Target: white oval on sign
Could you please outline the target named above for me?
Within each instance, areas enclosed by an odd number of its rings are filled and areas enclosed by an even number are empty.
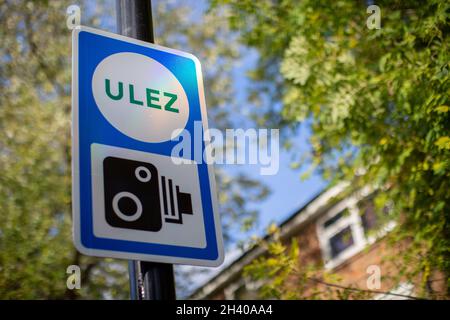
[[[114,54],[104,59],[96,68],[92,80],[92,88],[95,101],[102,114],[113,126],[124,134],[137,140],[154,143],[170,140],[173,130],[184,128],[189,116],[189,106],[186,94],[182,86],[173,73],[160,63],[149,57],[139,54],[127,52]]]

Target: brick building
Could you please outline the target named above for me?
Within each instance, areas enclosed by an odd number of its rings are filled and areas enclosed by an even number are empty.
[[[344,195],[348,189],[348,183],[341,183],[321,193],[285,221],[279,226],[281,239],[287,243],[295,237],[300,249],[300,259],[302,263],[314,263],[320,265],[326,270],[338,275],[341,279],[340,285],[357,288],[368,289],[367,283],[368,277],[374,272],[370,268],[377,267],[382,275],[397,273],[395,262],[388,262],[381,259],[389,253],[392,257],[393,250],[405,250],[405,244],[400,244],[396,247],[388,246],[385,236],[396,225],[389,217],[389,205],[382,213],[388,217],[381,222],[380,215],[375,214],[372,198],[372,193],[368,188],[355,193]],[[258,299],[258,290],[262,284],[250,280],[243,276],[243,270],[252,260],[265,254],[265,249],[259,245],[248,250],[227,266],[219,273],[191,295],[191,299]],[[382,279],[381,286],[377,291],[390,293],[389,294],[375,293],[369,296],[374,299],[406,299],[410,296],[414,296],[415,285],[411,280],[399,281],[394,287],[391,281]],[[434,290],[439,290],[444,284],[436,282]]]

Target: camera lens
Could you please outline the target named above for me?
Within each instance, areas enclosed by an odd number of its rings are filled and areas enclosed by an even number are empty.
[[[136,178],[140,181],[145,183],[146,182],[150,181],[151,178],[151,174],[149,169],[143,166],[140,166],[136,168],[135,173]]]
[[[112,201],[112,205],[114,213],[120,218],[125,221],[134,221],[138,219],[141,215],[143,210],[141,201],[133,194],[129,192],[119,192],[119,193],[115,195]],[[123,199],[131,199],[134,203],[136,207],[134,214],[130,214],[122,212],[119,206],[119,201]]]
[[[105,200],[105,217],[108,224],[112,227],[157,232],[162,228],[162,220],[160,204],[158,171],[156,167],[150,163],[115,157],[106,157],[103,162]]]

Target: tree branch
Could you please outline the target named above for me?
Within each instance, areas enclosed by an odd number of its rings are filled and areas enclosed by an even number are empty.
[[[407,295],[388,292],[384,291],[365,289],[356,288],[348,287],[336,284],[329,283],[313,277],[309,277],[308,279],[315,282],[326,286],[333,287],[340,289],[345,290],[360,292],[372,293],[377,294],[382,294],[395,296],[416,300],[425,300],[427,299],[423,298]]]

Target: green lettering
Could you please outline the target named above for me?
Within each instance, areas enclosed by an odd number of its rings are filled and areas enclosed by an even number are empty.
[[[177,96],[176,94],[172,94],[170,93],[164,92],[164,96],[169,97],[170,99],[165,106],[165,110],[168,111],[172,112],[179,113],[179,110],[171,107],[175,102],[177,100]]]
[[[134,87],[131,83],[129,86],[129,95],[130,103],[143,106],[143,102],[135,99],[134,94]]]
[[[114,96],[111,92],[110,84],[110,80],[109,79],[105,79],[105,89],[107,96],[114,100],[118,100],[122,99],[123,95],[123,83],[119,81],[118,84],[118,94]]]
[[[150,107],[154,108],[161,109],[161,106],[157,105],[152,103],[152,101],[159,101],[159,97],[152,96],[152,94],[159,95],[160,92],[157,90],[155,90],[147,88],[146,90],[147,102],[147,106]]]

